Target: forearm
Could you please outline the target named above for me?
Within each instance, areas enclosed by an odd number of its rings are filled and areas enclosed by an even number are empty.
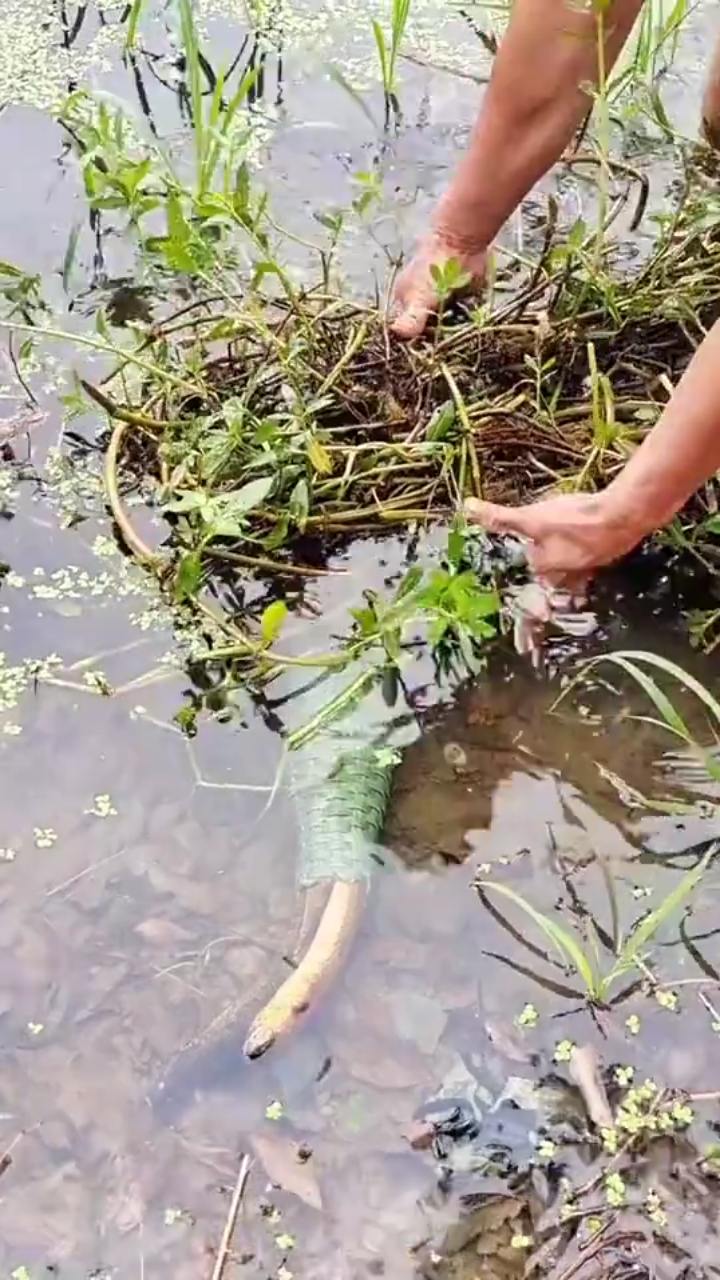
[[[576,0],[515,0],[511,21],[496,58],[491,80],[468,151],[436,213],[436,227],[450,226],[456,238],[489,245],[512,212],[540,178],[559,159],[592,103],[586,86],[598,86],[601,62],[608,73],[617,57],[642,6],[643,0],[611,0],[599,24],[591,2],[581,9]],[[601,28],[604,35],[603,59],[599,58],[598,36]]]
[[[704,482],[720,469],[720,321],[718,321],[700,346],[657,423],[624,469],[606,490],[602,500],[609,518],[617,527],[626,529],[630,545],[667,523]]]

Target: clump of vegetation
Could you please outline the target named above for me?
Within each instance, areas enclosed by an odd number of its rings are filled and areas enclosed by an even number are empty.
[[[248,110],[259,71],[241,63],[209,73],[190,0],[177,0],[184,60],[183,99],[194,139],[191,165],[113,98],[78,90],[68,98],[59,117],[79,161],[89,210],[135,240],[145,281],[183,294],[182,307],[121,345],[102,314],[95,334],[76,335],[80,345],[118,360],[102,384],[84,380],[68,403],[71,414],[99,404],[109,418],[105,486],[117,528],[128,550],[158,577],[171,598],[208,616],[207,586],[237,601],[241,583],[254,575],[291,583],[325,571],[330,555],[356,537],[448,521],[468,494],[518,502],[549,488],[594,489],[612,477],[655,421],[702,334],[720,310],[720,240],[714,227],[716,167],[703,152],[687,150],[683,189],[672,211],[659,218],[655,250],[633,269],[620,269],[608,230],[637,188],[634,223],[643,217],[648,183],[634,170],[591,147],[567,158],[572,169],[598,175],[602,216],[599,228],[580,221],[560,237],[551,201],[538,262],[496,273],[493,296],[482,306],[461,308],[453,300],[465,280],[457,263],[447,263],[436,281],[443,305],[433,334],[410,347],[391,339],[384,308],[347,301],[335,276],[335,252],[347,218],[363,217],[377,194],[373,177],[365,174],[351,211],[324,219],[325,239],[298,243],[309,263],[303,286],[286,264],[286,239],[246,163],[256,126]],[[35,280],[6,265],[7,324],[33,340],[65,335],[52,325]],[[674,39],[681,14],[677,7],[669,24],[642,28],[635,58],[619,79],[602,84],[598,99],[606,114]],[[482,642],[499,604],[492,581],[472,604],[466,578],[429,619],[446,636],[448,612]],[[391,8],[389,34],[374,24],[386,101],[397,111],[397,69],[410,6],[398,0]],[[711,493],[694,500],[692,540],[678,521],[673,535],[697,553],[716,518]],[[139,530],[127,500],[131,492],[161,513],[166,535],[158,548]],[[231,618],[231,635],[245,656],[263,656],[280,628],[277,610],[250,642]],[[143,4],[128,10],[126,55],[138,46]],[[70,243],[63,275],[70,274],[74,245]]]
[[[592,1005],[603,1007],[626,997],[649,972],[650,948],[659,930],[682,906],[700,881],[717,852],[717,846],[713,846],[676,884],[656,909],[639,916],[626,938],[620,932],[614,888],[607,876],[612,918],[612,934],[608,934],[585,908],[582,921],[588,939],[584,944],[574,932],[561,926],[554,917],[544,914],[509,886],[497,881],[479,880],[477,886],[482,900],[488,905],[488,890],[504,897],[522,910],[553,945],[564,971],[571,974],[582,983],[581,989],[569,989],[551,980],[547,983],[554,991],[573,996],[586,996]],[[514,936],[523,940],[531,951],[549,961],[550,957],[524,938],[518,930],[511,929]],[[634,981],[611,1000],[611,990],[629,975]],[[612,953],[612,963],[605,969],[601,961],[600,945]],[[505,924],[497,909],[493,907],[493,915]],[[498,957],[516,968],[514,962]]]

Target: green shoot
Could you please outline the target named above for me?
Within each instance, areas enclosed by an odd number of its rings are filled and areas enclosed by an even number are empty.
[[[390,40],[377,20],[371,22],[377,50],[386,111],[386,124],[388,123],[390,109],[399,114],[397,66],[410,12],[410,0],[392,0]]]
[[[551,917],[541,912],[509,886],[494,881],[478,880],[478,887],[485,892],[490,890],[505,897],[522,910],[553,944],[566,970],[573,971],[583,982],[588,998],[593,1004],[607,1005],[612,989],[618,981],[632,971],[646,972],[647,950],[660,929],[688,898],[700,881],[720,846],[716,845],[709,849],[697,865],[685,874],[656,910],[639,919],[624,942],[620,940],[613,963],[605,973],[601,972],[591,954],[583,948],[575,935],[560,925]]]

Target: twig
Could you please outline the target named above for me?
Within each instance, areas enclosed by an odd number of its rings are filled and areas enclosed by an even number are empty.
[[[134,410],[122,405],[118,404],[105,393],[84,378],[80,378],[80,383],[88,396],[106,412],[108,416],[115,420],[123,422],[129,425],[140,427],[156,433],[175,424],[171,422]]]
[[[46,898],[50,898],[70,887],[88,875],[116,860],[127,852],[127,846],[123,846],[122,848],[100,860],[86,867],[81,871],[47,891]]]
[[[24,377],[19,367],[15,354],[13,344],[13,335],[11,331],[8,338],[8,351],[15,375],[18,381],[25,392],[28,399],[36,408],[39,408],[38,401],[34,393]]]
[[[252,1164],[251,1156],[245,1154],[242,1159],[227,1218],[218,1250],[212,1274],[211,1280],[221,1280],[229,1252],[231,1242],[235,1227],[240,1206]]]
[[[591,1044],[573,1048],[568,1067],[569,1075],[581,1093],[589,1116],[592,1122],[599,1131],[613,1128],[613,1115],[604,1086],[599,1074],[597,1054]]]
[[[720,1025],[720,1014],[712,1003],[702,990],[698,990],[697,994],[699,999],[708,1011],[713,1019],[714,1023]]]

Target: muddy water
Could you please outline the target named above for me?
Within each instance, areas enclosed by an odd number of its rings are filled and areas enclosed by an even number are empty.
[[[610,861],[624,926],[675,883],[683,852],[708,836],[712,823],[640,817],[622,804],[597,763],[649,794],[668,790],[654,764],[666,741],[618,716],[618,699],[607,690],[559,715],[546,715],[558,689],[498,652],[487,677],[431,722],[400,768],[385,842],[393,856],[377,879],[352,961],[321,1013],[295,1038],[252,1066],[239,1057],[242,1023],[269,982],[281,976],[295,917],[293,818],[282,792],[274,794],[280,743],[249,705],[232,727],[205,722],[190,744],[172,722],[190,683],[172,664],[173,639],[145,582],[113,548],[100,494],[91,418],[72,425],[91,443],[87,453],[65,438],[73,466],[59,466],[60,392],[76,354],[60,347],[34,381],[49,417],[33,437],[30,462],[16,470],[0,530],[0,557],[11,569],[0,588],[3,664],[0,668],[0,1151],[9,1148],[13,1163],[0,1176],[0,1265],[5,1274],[38,1277],[57,1264],[63,1276],[209,1276],[243,1149],[258,1153],[236,1243],[252,1275],[409,1275],[420,1265],[412,1251],[458,1216],[458,1191],[439,1194],[433,1157],[410,1149],[403,1129],[430,1099],[479,1092],[486,1107],[511,1075],[534,1079],[561,1037],[598,1042],[608,1060],[629,1063],[666,1084],[705,1092],[717,1086],[714,1020],[692,986],[682,988],[680,1016],[636,996],[607,1022],[604,1042],[586,1012],[487,954],[492,951],[553,976],[490,918],[470,887],[475,875],[495,872],[546,911],[561,897],[568,862],[579,893],[607,926],[607,899],[594,854]],[[386,175],[384,214],[347,256],[347,272],[361,288],[386,275],[385,253],[416,230],[467,132],[478,89],[448,74],[408,65],[404,126],[384,149],[360,109],[289,49],[268,174],[286,181],[282,216],[291,226],[312,226],[312,213],[348,200],[348,175],[378,159]],[[0,255],[41,273],[53,295],[78,324],[133,266],[123,241],[86,228],[75,171],[56,125],[32,104],[0,115]],[[3,82],[28,103],[61,90],[69,75],[102,76],[116,93],[132,94],[94,10],[76,43],[83,56],[52,55],[55,28],[26,5],[13,16],[21,66],[3,67]],[[666,589],[611,626],[598,643],[648,645],[690,662]],[[354,548],[340,564],[350,575],[317,584],[317,599],[340,612],[368,585],[379,587],[402,551],[388,545]],[[226,1038],[190,1079],[158,1091],[173,1057],[241,994],[246,1001],[235,1040]],[[684,80],[669,85],[669,109],[691,110],[698,96],[697,61],[709,30],[701,14],[684,38]],[[697,897],[689,931],[710,964],[720,959],[713,931],[714,887],[710,882]],[[659,969],[670,982],[701,973],[673,929],[665,938]],[[175,98],[148,76],[148,94],[162,130],[181,129]],[[700,1263],[708,1260],[707,1223],[687,1213],[682,1242]],[[82,225],[66,297],[57,278],[72,226]],[[519,1034],[512,1021],[528,1001],[539,1011],[538,1027]],[[709,1101],[692,1136],[702,1147],[716,1111]],[[270,59],[265,110],[272,115],[279,65]],[[264,1197],[264,1165],[288,1189]],[[663,156],[654,170],[658,198],[672,170]],[[515,1135],[518,1159],[525,1158],[532,1118]],[[218,43],[236,31],[215,16],[210,34]],[[52,678],[37,685],[25,660],[36,659]],[[633,1037],[624,1020],[639,1014],[643,1033]],[[313,1151],[304,1164],[296,1154],[301,1142]],[[525,224],[506,233],[514,245]]]

